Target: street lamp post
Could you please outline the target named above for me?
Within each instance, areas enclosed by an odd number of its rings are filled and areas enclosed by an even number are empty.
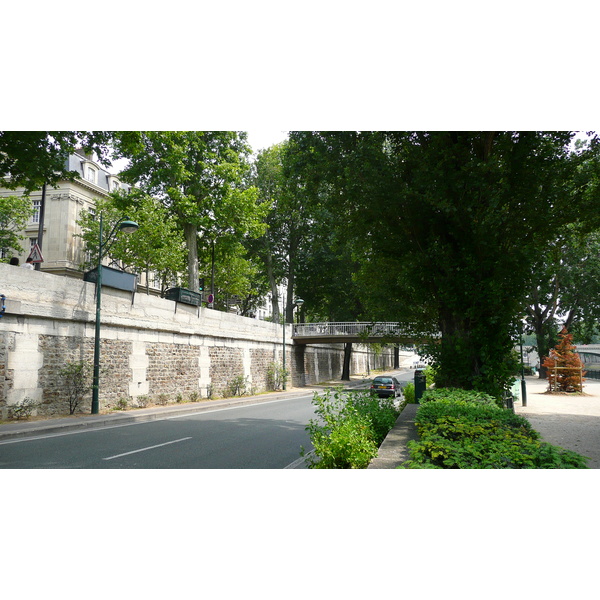
[[[520,346],[521,368],[521,394],[522,406],[525,407],[527,406],[527,394],[525,377],[524,372],[524,367],[523,344],[523,332],[521,329],[520,338]]]
[[[286,317],[287,317],[285,308],[284,307],[283,324],[283,353],[282,357],[283,367],[283,389],[285,392],[286,388],[286,344],[285,340],[286,326]],[[293,302],[293,307],[301,307],[305,301],[300,298],[296,298],[294,304]],[[293,316],[292,321],[293,323]]]
[[[103,226],[103,213],[100,214],[99,231],[98,258],[97,265],[96,294],[96,311],[93,368],[92,401],[91,414],[99,414],[99,374],[100,352],[101,301],[102,277],[102,259],[106,254],[110,247],[112,238],[118,230],[128,233],[134,232],[139,228],[138,224],[124,217],[119,220],[115,225],[104,243],[102,242]]]

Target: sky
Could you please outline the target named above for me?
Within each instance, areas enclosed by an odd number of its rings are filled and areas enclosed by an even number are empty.
[[[248,141],[254,152],[267,148],[277,143],[284,141],[287,137],[288,132],[275,129],[264,128],[266,129],[262,129],[248,130]]]
[[[266,129],[259,129],[247,130],[248,136],[248,142],[252,148],[253,154],[255,154],[260,150],[264,149],[287,139],[288,132],[275,129],[264,128]],[[119,160],[114,162],[111,166],[106,169],[111,173],[118,174],[127,164],[128,160]]]

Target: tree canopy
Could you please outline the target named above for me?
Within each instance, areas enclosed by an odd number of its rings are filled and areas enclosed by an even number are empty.
[[[214,272],[225,288],[249,309],[256,294],[270,288],[276,305],[278,283],[287,282],[286,319],[291,320],[295,293],[305,297],[305,310],[316,318],[389,320],[403,323],[420,336],[430,335],[426,350],[436,366],[437,385],[479,389],[499,396],[506,389],[515,367],[512,350],[518,326],[528,305],[531,328],[546,320],[539,330],[546,338],[557,325],[557,314],[576,329],[579,324],[591,331],[600,313],[598,302],[600,213],[595,209],[600,195],[600,144],[596,136],[574,147],[575,132],[387,132],[383,131],[291,132],[289,141],[259,153],[252,172],[244,132],[0,132],[0,175],[7,177],[7,187],[24,187],[26,192],[76,175],[66,171],[66,155],[77,147],[95,151],[104,165],[110,155],[130,161],[121,178],[142,188],[125,202],[157,233],[139,246],[140,269],[159,264],[163,239],[177,240],[172,249],[187,246],[187,287],[197,291],[199,270]],[[136,259],[130,249],[114,247],[130,265]],[[178,259],[169,257],[170,269]]]
[[[33,212],[32,204],[28,196],[9,196],[0,199],[0,249],[14,252],[20,254],[23,250],[20,243],[25,237],[21,234]]]
[[[376,293],[364,294],[366,309],[373,317],[406,322],[421,333],[440,334],[426,349],[437,366],[437,385],[481,389],[499,395],[506,387],[515,367],[512,355],[515,322],[522,313],[536,255],[545,250],[557,230],[589,211],[592,198],[585,187],[573,185],[578,165],[570,150],[573,132],[292,132],[290,138],[301,149],[305,163],[301,170],[317,185],[328,188],[327,201],[331,211],[339,211],[360,268],[356,279]]]
[[[198,291],[198,245],[208,241],[210,245],[216,243],[226,235],[242,238],[246,235],[255,236],[263,231],[261,206],[257,202],[257,191],[247,184],[249,150],[243,132],[214,131],[182,131],[178,132],[118,132],[115,137],[116,157],[129,159],[129,164],[121,174],[122,179],[136,184],[147,193],[159,199],[176,218],[184,233],[188,252],[188,288],[194,291]]]
[[[67,158],[75,149],[80,147],[89,152],[95,152],[100,163],[106,165],[110,163],[109,157],[111,136],[110,132],[62,131],[47,132],[31,131],[0,131],[0,177],[5,178],[2,186],[12,190],[23,186],[26,193],[39,189],[45,184],[54,185],[61,180],[72,180],[79,175],[67,169]]]

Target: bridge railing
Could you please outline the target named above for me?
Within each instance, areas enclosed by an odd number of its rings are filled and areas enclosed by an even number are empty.
[[[381,337],[388,336],[397,336],[408,332],[403,330],[399,324],[386,322],[326,322],[324,323],[303,323],[294,325],[294,337],[316,337],[321,336],[325,337],[338,336],[342,337],[347,336]]]

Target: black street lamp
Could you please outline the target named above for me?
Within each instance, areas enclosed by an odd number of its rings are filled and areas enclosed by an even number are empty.
[[[527,406],[527,394],[525,377],[524,370],[523,340],[523,330],[521,324],[520,341],[520,347],[521,369],[521,394],[522,406],[525,407]]]
[[[99,373],[100,351],[101,302],[102,274],[102,258],[107,254],[117,230],[127,233],[135,232],[139,227],[139,225],[125,217],[119,219],[108,236],[105,242],[102,242],[103,226],[103,216],[101,212],[99,227],[99,238],[96,287],[96,310],[93,371],[92,396],[92,401],[91,414],[99,414]]]

